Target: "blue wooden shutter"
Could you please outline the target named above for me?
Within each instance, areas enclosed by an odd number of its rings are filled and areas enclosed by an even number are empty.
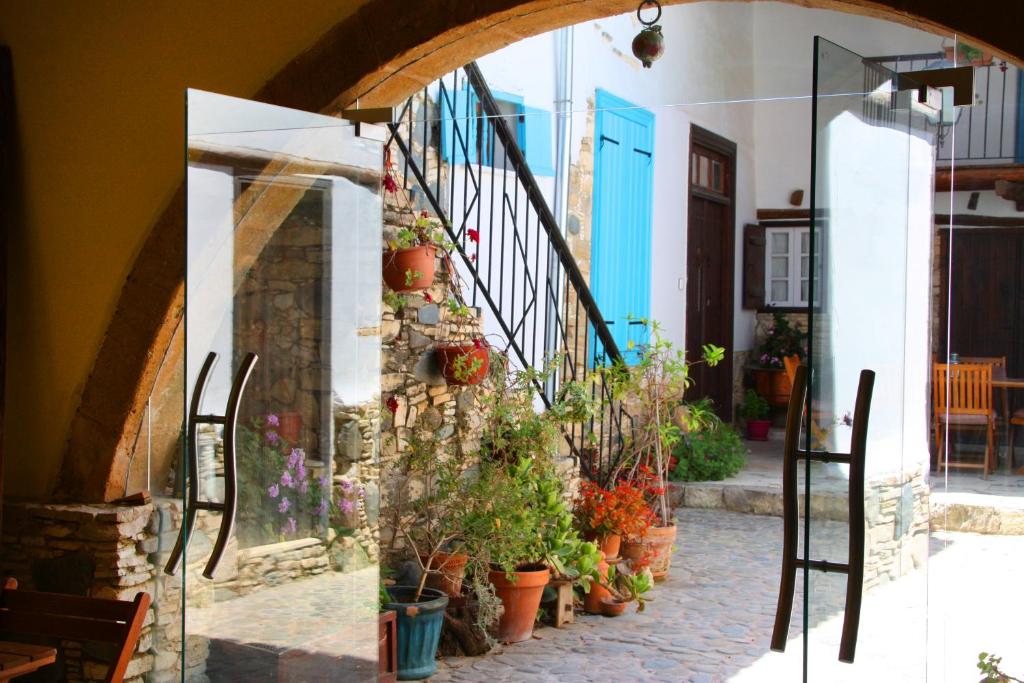
[[[525,133],[520,136],[519,144],[523,147],[527,162],[534,176],[553,176],[555,172],[553,164],[552,139],[552,115],[548,110],[527,106],[523,106]]]
[[[443,160],[455,164],[476,163],[477,159],[478,119],[479,101],[467,82],[463,82],[456,90],[447,86],[444,95],[438,94],[441,120],[441,155]],[[454,118],[451,110],[454,104],[455,112]]]

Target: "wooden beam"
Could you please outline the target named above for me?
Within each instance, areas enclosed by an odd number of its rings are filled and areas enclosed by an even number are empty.
[[[997,179],[1012,182],[1024,182],[1024,164],[1006,164],[1002,165],[968,166],[959,165],[954,167],[937,168],[935,175],[935,192],[949,192],[952,185],[953,191],[967,191],[994,190]]]
[[[1024,227],[1024,216],[1019,217],[989,216],[970,214],[955,214],[951,217],[953,226],[970,227]],[[950,225],[950,214],[935,214],[935,224],[940,227]]]
[[[1024,211],[1024,183],[1018,183],[1000,179],[995,182],[995,193],[1000,197],[1015,202],[1017,211]]]

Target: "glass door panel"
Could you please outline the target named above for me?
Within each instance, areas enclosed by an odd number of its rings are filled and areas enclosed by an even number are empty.
[[[186,339],[186,431],[195,443],[185,449],[185,527],[194,513],[194,528],[177,571],[184,573],[184,645],[181,661],[182,680],[243,681],[371,681],[377,676],[377,488],[380,360],[381,142],[361,136],[359,127],[341,120],[193,90],[188,92]]]
[[[929,105],[920,102],[916,83],[821,38],[816,38],[812,152],[812,296],[809,343],[809,395],[802,446],[810,450],[849,455],[861,370],[875,372],[864,467],[863,518],[851,522],[864,525],[862,603],[859,633],[852,663],[839,662],[844,616],[849,610],[846,574],[808,570],[804,576],[805,681],[922,680],[926,679],[928,518],[928,400],[930,269],[933,223],[934,143],[925,123]],[[804,556],[850,566],[855,582],[860,559],[844,514],[858,516],[858,506],[847,507],[851,465],[839,462],[804,462],[808,516],[803,520]]]

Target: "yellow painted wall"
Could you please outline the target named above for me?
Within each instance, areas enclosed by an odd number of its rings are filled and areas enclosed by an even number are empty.
[[[185,88],[191,87],[244,97],[254,94],[273,74],[366,0],[48,0],[12,0],[0,3],[0,41],[12,49],[16,84],[22,186],[17,228],[10,237],[6,442],[6,494],[15,498],[44,496],[55,482],[70,423],[124,281],[148,231],[169,200],[183,174],[183,109]]]

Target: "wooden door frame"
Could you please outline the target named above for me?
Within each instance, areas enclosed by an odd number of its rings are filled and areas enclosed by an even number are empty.
[[[733,387],[735,383],[733,372],[733,361],[735,334],[735,300],[736,180],[737,144],[730,140],[707,129],[691,123],[689,140],[686,183],[687,189],[687,269],[689,265],[689,242],[692,199],[697,197],[726,205],[728,230],[722,243],[722,276],[724,311],[723,316],[727,324],[728,334],[725,357],[719,366],[727,376],[730,389],[726,394],[726,405],[722,406],[722,415],[733,416]],[[706,193],[692,187],[692,161],[695,145],[722,154],[727,160],[726,176],[729,180],[727,196],[723,197],[712,193]],[[690,311],[686,315],[688,328]]]

